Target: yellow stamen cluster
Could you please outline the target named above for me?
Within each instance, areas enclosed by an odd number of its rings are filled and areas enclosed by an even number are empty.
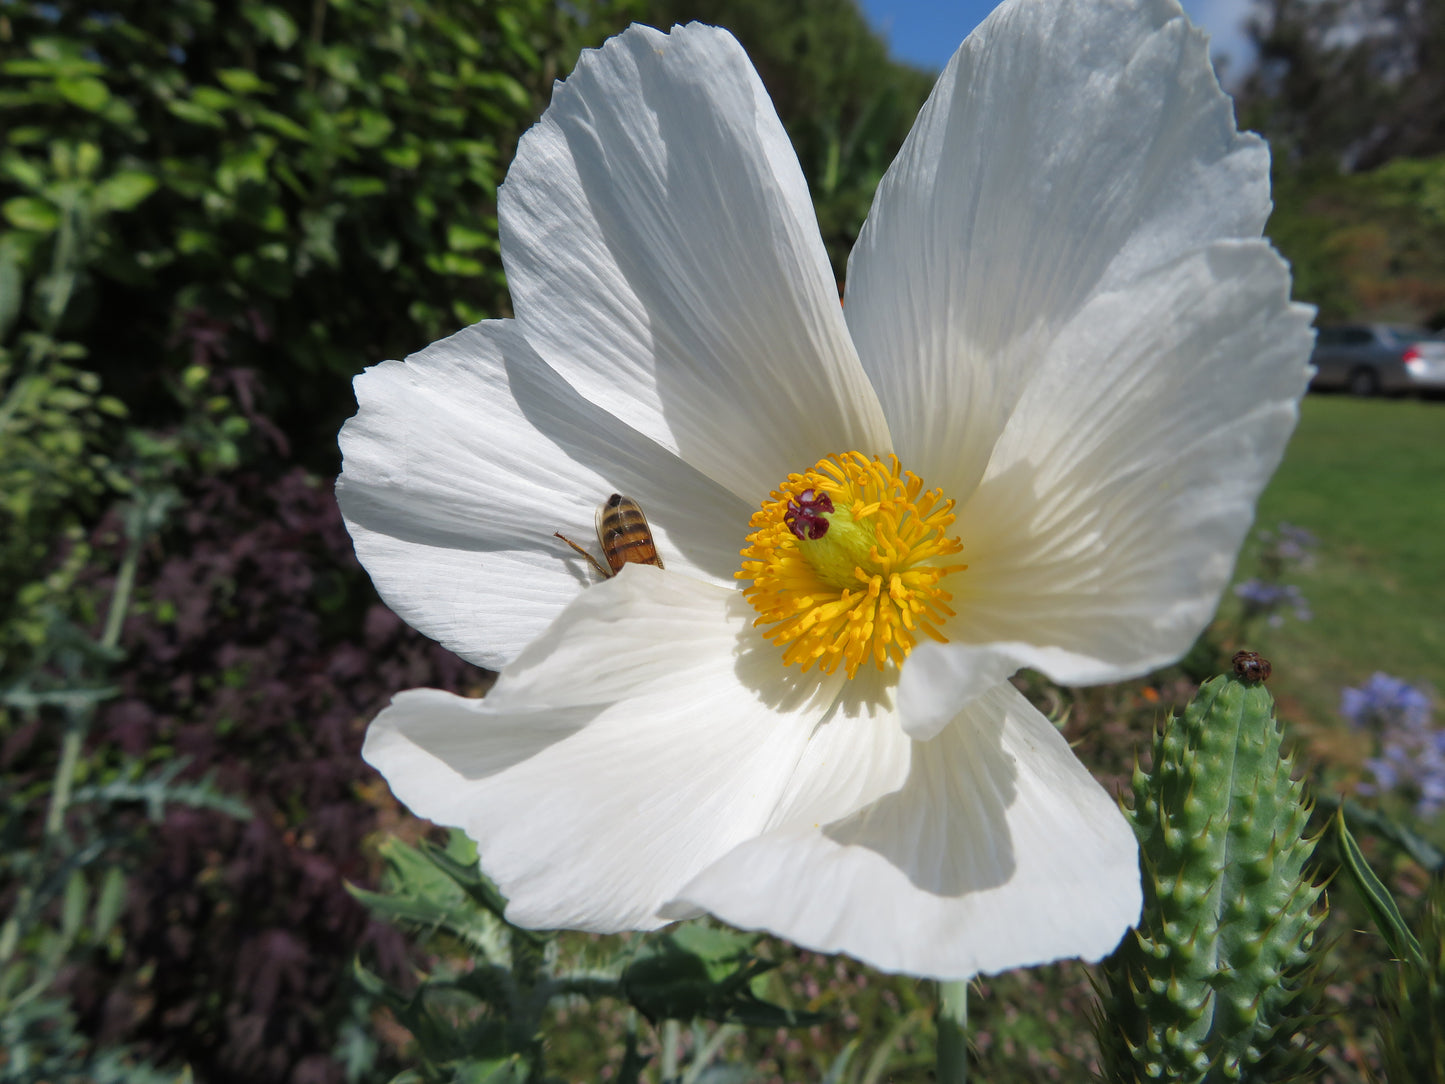
[[[959,541],[944,534],[954,521],[953,500],[945,500],[939,490],[924,491],[922,480],[902,468],[895,455],[884,460],[854,451],[826,457],[806,472],[790,476],[752,518],[738,579],[753,581],[742,591],[760,615],[755,622],[777,646],[784,646],[784,662],[831,673],[841,664],[850,678],[870,658],[881,671],[889,660],[899,665],[922,635],[946,643],[939,626],[955,612],[947,605],[952,596],[939,582],[968,566],[940,562],[963,549]],[[832,511],[812,517],[828,521],[819,538],[789,526],[790,502],[795,526],[800,503],[816,502],[818,494],[831,499]]]

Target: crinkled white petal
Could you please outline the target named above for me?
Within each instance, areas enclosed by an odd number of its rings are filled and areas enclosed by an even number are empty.
[[[721,584],[731,584],[750,509],[731,494],[577,394],[538,358],[508,321],[490,321],[464,330],[400,362],[390,361],[370,369],[354,382],[360,410],[342,429],[343,470],[336,492],[359,557],[385,601],[407,622],[479,666],[499,667],[537,636],[597,573],[552,534],[560,531],[601,557],[594,529],[595,509],[614,491],[640,500],[667,566]]]
[[[1312,309],[1288,303],[1288,268],[1264,241],[1223,242],[1180,258],[1145,281],[1099,295],[1064,328],[1010,417],[981,485],[959,509],[957,528],[969,568],[949,579],[957,615],[945,628],[951,643],[922,645],[907,661],[900,683],[900,701],[910,732],[921,737],[947,722],[958,705],[1022,664],[1069,685],[1134,677],[1180,657],[1210,620],[1250,523],[1258,495],[1277,466],[1297,417],[1297,401],[1307,382]]]
[[[850,340],[806,185],[785,131],[744,51],[726,31],[695,24],[664,33],[638,25],[583,56],[539,123],[524,136],[499,198],[502,252],[517,319],[532,346],[580,392],[751,503],[759,501],[785,477],[838,449],[890,450],[886,423]]]
[[[846,314],[863,364],[875,384],[904,465],[953,496],[964,498],[984,472],[991,449],[1049,347],[1091,297],[1146,278],[1181,254],[1215,239],[1258,236],[1269,210],[1267,149],[1259,137],[1237,133],[1231,103],[1216,84],[1203,33],[1189,26],[1174,0],[1115,3],[1008,0],[969,37],[945,70],[901,152],[882,182],[848,268]]]
[[[951,980],[1076,955],[1093,961],[1110,951],[1138,917],[1141,899],[1136,843],[1131,829],[1114,802],[1078,762],[1056,729],[1007,683],[982,696],[932,741],[914,745],[911,774],[902,789],[843,819],[818,826],[802,815],[737,848],[707,868],[683,889],[675,906],[698,906],[739,927],[766,929],[819,952],[846,952],[880,969]]]
[[[837,694],[839,681],[804,678],[783,666],[777,652],[751,629],[751,610],[737,592],[650,567],[629,565],[617,576],[582,593],[543,635],[507,667],[485,700],[464,700],[429,690],[400,694],[368,731],[363,756],[384,774],[398,798],[419,815],[464,829],[478,842],[482,866],[509,898],[508,918],[522,926],[612,931],[660,925],[659,908],[704,867],[764,830],[815,727]]]
[[[812,735],[768,823],[768,829],[800,821],[821,824],[840,819],[901,788],[909,776],[914,745],[901,728],[895,704],[896,669],[884,673],[868,668],[844,684],[838,697]]]

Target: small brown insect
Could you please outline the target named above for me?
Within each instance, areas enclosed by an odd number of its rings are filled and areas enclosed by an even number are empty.
[[[1246,651],[1239,651],[1234,655],[1232,660],[1235,673],[1241,680],[1249,682],[1263,682],[1268,680],[1272,671],[1270,662],[1260,656],[1256,652]]]
[[[608,567],[604,567],[583,547],[556,531],[553,535],[565,542],[590,562],[605,579],[616,575],[623,565],[629,563],[647,564],[662,568],[664,563],[658,554],[648,522],[639,504],[632,498],[614,493],[598,507],[596,517],[597,536]]]

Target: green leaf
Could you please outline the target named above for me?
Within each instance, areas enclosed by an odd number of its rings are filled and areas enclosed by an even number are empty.
[[[408,999],[361,963],[360,958],[353,960],[353,975],[360,989],[372,999],[400,1013],[407,1005]]]
[[[118,866],[111,866],[106,869],[100,892],[97,897],[92,916],[90,936],[98,943],[106,940],[118,921],[126,901],[126,880],[123,870]]]
[[[100,165],[103,157],[100,147],[90,141],[84,141],[77,144],[74,149],[74,166],[76,177],[90,177],[96,172]]]
[[[1405,963],[1395,965],[1393,979],[1386,977],[1380,1005],[1380,1051],[1384,1072],[1378,1079],[1413,1084],[1445,1084],[1445,880],[1436,880],[1428,887],[1412,924],[1419,937],[1427,963],[1424,967]]]
[[[218,71],[215,76],[227,89],[238,95],[245,95],[274,89],[271,85],[262,80],[251,71],[247,69],[232,68]]]
[[[243,150],[227,155],[216,168],[216,185],[219,190],[228,194],[233,194],[245,184],[257,184],[264,183],[268,176],[266,153],[262,148],[248,147]]]
[[[455,1005],[457,988],[453,983],[425,981],[409,996],[392,987],[356,959],[353,964],[353,973],[359,987],[373,1000],[384,1004],[413,1035],[426,1061],[472,1064],[506,1056],[509,1049],[507,1029],[498,1021],[484,1017],[470,1026],[459,1024],[452,1014],[441,1016],[431,1011],[428,1004],[432,994]]]
[[[419,896],[404,896],[375,892],[348,884],[347,889],[352,896],[376,915],[396,925],[429,932],[434,932],[447,926],[453,908],[446,902]]]
[[[219,240],[213,233],[197,229],[183,228],[176,234],[176,247],[182,254],[191,255],[201,253],[213,253],[219,251]]]
[[[331,78],[348,87],[356,87],[361,85],[363,81],[357,62],[357,51],[349,45],[336,45],[320,51],[320,60],[323,68]]]
[[[290,15],[280,8],[256,3],[246,3],[242,9],[243,16],[251,23],[254,28],[282,50],[287,50],[295,43],[299,35],[297,25]]]
[[[15,253],[15,246],[8,238],[0,238],[0,344],[5,342],[20,313],[24,294],[24,285],[22,269]]]
[[[484,231],[473,229],[460,224],[453,223],[448,225],[447,234],[447,243],[449,248],[456,251],[470,251],[481,248],[496,250],[497,241],[495,236]]]
[[[518,1055],[502,1059],[490,1059],[483,1061],[468,1061],[459,1067],[454,1079],[457,1084],[524,1084],[528,1077],[527,1067]]]
[[[33,125],[18,125],[8,130],[7,141],[13,146],[31,146],[44,144],[51,130],[43,126]]]
[[[79,868],[70,874],[65,886],[61,915],[61,937],[66,944],[73,943],[82,926],[89,901],[89,891],[84,874]]]
[[[525,88],[513,78],[504,73],[492,71],[484,71],[477,74],[469,81],[475,86],[499,93],[518,109],[524,111],[529,111],[533,108],[531,98]]]
[[[96,198],[107,210],[126,211],[135,207],[151,195],[159,187],[155,177],[143,172],[131,170],[118,173],[108,178],[96,187]]]
[[[394,130],[394,125],[390,118],[373,110],[361,110],[357,116],[355,125],[350,134],[351,141],[360,147],[375,147],[385,142]]]
[[[236,103],[233,96],[215,87],[201,85],[194,88],[192,95],[192,101],[203,108],[219,111],[234,107]]]
[[[56,80],[55,86],[60,95],[73,104],[83,109],[94,112],[103,108],[110,99],[110,92],[105,83],[95,78],[83,77],[81,78],[61,78]]]
[[[506,900],[492,882],[481,873],[474,846],[462,832],[454,830],[449,838],[448,846],[444,849],[429,841],[422,841],[420,851],[436,870],[440,871],[479,905],[499,918],[504,918]],[[543,931],[517,930],[516,932],[539,942],[550,939],[550,935]]]
[[[45,233],[53,230],[59,225],[60,217],[58,209],[45,200],[34,197],[14,197],[3,204],[3,212],[7,220],[17,228]]]
[[[175,782],[176,777],[186,768],[189,759],[182,757],[170,761],[147,777],[141,777],[146,766],[142,761],[133,760],[124,765],[121,775],[105,783],[78,787],[73,793],[73,804],[92,802],[108,805],[133,803],[143,805],[152,822],[161,823],[168,807],[178,805],[192,808],[213,810],[243,821],[252,818],[252,809],[242,800],[215,787],[212,771],[195,781]],[[131,507],[131,517],[137,522],[127,530],[153,530],[165,513],[166,499],[159,497],[148,507]]]
[[[1353,880],[1384,939],[1396,958],[1409,961],[1420,967],[1426,967],[1422,947],[1405,923],[1391,894],[1375,875],[1349,830],[1342,810],[1337,812],[1333,822],[1341,865]]]
[[[423,842],[421,850],[396,839],[388,839],[379,848],[387,867],[390,891],[379,893],[348,886],[352,895],[380,916],[404,928],[425,934],[444,932],[460,940],[489,961],[501,963],[507,958],[506,931],[501,915],[506,903],[475,866],[464,866],[436,846]],[[519,931],[515,934],[537,938],[529,931]]]
[[[41,189],[45,180],[45,174],[39,165],[15,152],[7,152],[0,160],[0,169],[22,187],[33,191]]]
[[[350,198],[357,199],[385,195],[389,187],[381,177],[345,177],[338,179],[335,183],[336,191]]]
[[[388,163],[399,169],[413,170],[421,163],[421,153],[419,147],[409,145],[401,147],[389,147],[383,149],[382,156]]]
[[[1342,810],[1355,831],[1376,836],[1403,850],[1412,859],[1434,875],[1445,874],[1445,853],[1407,826],[1396,821],[1378,810],[1366,807],[1352,799],[1324,795],[1317,797],[1317,806],[1324,810]]]
[[[649,1020],[700,1018],[752,1026],[781,1027],[807,1026],[821,1022],[825,1018],[813,1013],[795,1012],[764,1001],[753,992],[753,981],[777,965],[752,955],[750,949],[758,937],[696,924],[686,924],[648,942],[642,953],[625,968],[620,982],[624,996]]]
[[[173,100],[167,103],[168,110],[175,116],[182,120],[199,125],[216,128],[225,128],[224,118],[213,109],[208,108],[189,100]]]
[[[253,118],[257,124],[267,128],[281,136],[301,142],[309,142],[312,137],[308,130],[282,114],[269,110],[263,110],[255,111]]]
[[[46,690],[34,690],[24,685],[16,684],[0,691],[0,705],[23,711],[33,711],[46,706],[71,711],[84,711],[113,698],[120,690],[114,686],[87,686],[75,685],[60,689]]]
[[[439,253],[434,253],[427,256],[425,262],[428,268],[439,274],[463,277],[475,277],[484,273],[484,266],[479,260],[450,251]]]

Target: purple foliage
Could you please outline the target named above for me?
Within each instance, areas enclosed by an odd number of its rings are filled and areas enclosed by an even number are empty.
[[[158,831],[153,860],[131,877],[123,957],[112,974],[74,976],[71,994],[105,1037],[141,1044],[153,1057],[186,1061],[208,1082],[339,1082],[343,1069],[330,1058],[352,959],[363,946],[383,973],[398,981],[406,976],[406,944],[396,931],[372,919],[345,891],[344,882],[369,880],[362,839],[376,827],[377,809],[361,796],[379,786],[359,754],[365,724],[397,689],[428,685],[462,691],[479,686],[484,675],[407,628],[377,601],[355,561],[329,484],[294,469],[273,477],[251,474],[204,479],[142,569],[138,604],[126,621],[123,640],[129,660],[117,675],[122,694],[100,712],[97,736],[138,757],[189,757],[188,778],[212,772],[220,789],[247,799],[255,816],[247,823],[205,810],[173,807]],[[96,534],[102,540],[116,533],[113,523]]]
[[[1445,731],[1432,724],[1433,705],[1429,694],[1399,678],[1377,672],[1361,687],[1343,689],[1340,712],[1355,728],[1369,731],[1378,741],[1378,754],[1364,762],[1373,779],[1360,785],[1361,792],[1371,794],[1398,789],[1413,796],[1418,815],[1431,816],[1445,806]]]

